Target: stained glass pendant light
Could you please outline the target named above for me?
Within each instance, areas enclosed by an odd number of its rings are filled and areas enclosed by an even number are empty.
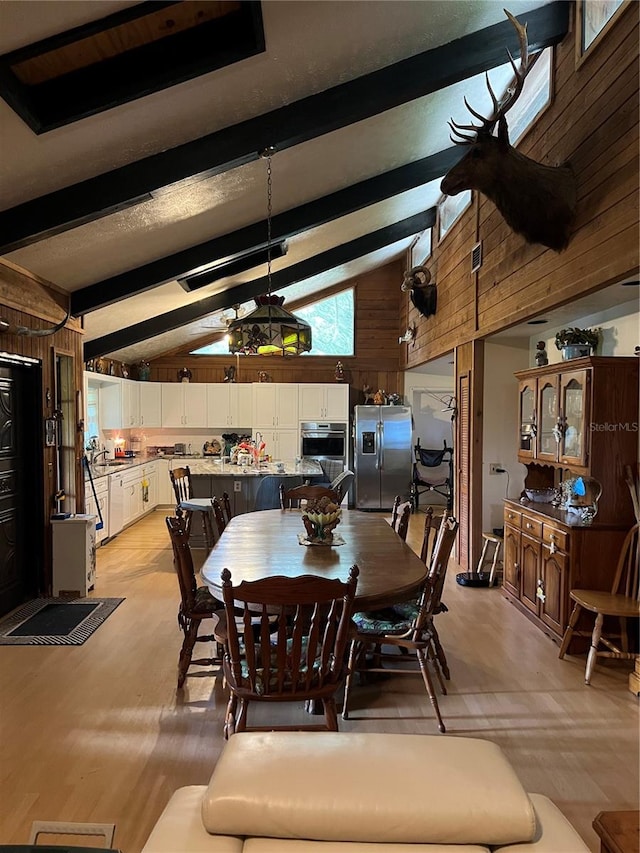
[[[256,308],[245,317],[232,321],[228,328],[229,352],[236,353],[266,355],[297,355],[312,350],[312,331],[310,325],[283,308],[284,297],[271,295],[272,197],[272,180],[271,157],[274,149],[268,148],[262,155],[267,161],[267,200],[268,204],[267,219],[268,232],[267,237],[268,293],[255,299]]]

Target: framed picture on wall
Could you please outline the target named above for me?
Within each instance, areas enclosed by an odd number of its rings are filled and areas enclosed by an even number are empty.
[[[583,61],[588,53],[596,44],[600,42],[615,20],[625,9],[636,0],[577,0],[576,5],[576,54],[577,66]]]

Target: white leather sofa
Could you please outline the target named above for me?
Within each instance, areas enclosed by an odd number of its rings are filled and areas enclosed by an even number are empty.
[[[545,796],[526,793],[500,747],[485,740],[452,737],[363,733],[247,732],[233,735],[225,746],[208,786],[191,786],[176,790],[152,831],[141,853],[417,853],[496,853],[588,853],[588,848],[554,804]]]

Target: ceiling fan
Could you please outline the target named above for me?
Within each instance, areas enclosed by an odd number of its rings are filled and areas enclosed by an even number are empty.
[[[202,329],[212,330],[222,332],[226,332],[233,321],[244,316],[247,310],[240,304],[234,304],[233,306],[215,315],[211,315],[206,319],[214,321],[211,324],[207,323],[200,324]],[[233,310],[233,314],[229,313]]]

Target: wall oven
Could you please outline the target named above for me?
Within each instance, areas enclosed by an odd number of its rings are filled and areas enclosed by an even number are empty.
[[[340,460],[345,466],[348,461],[348,425],[344,423],[310,422],[301,423],[301,457],[322,460]]]

